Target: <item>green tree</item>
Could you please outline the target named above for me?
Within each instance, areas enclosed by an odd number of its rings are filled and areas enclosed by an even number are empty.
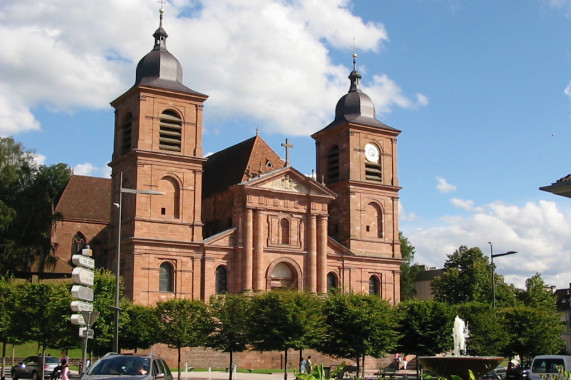
[[[416,279],[420,270],[419,266],[414,264],[415,248],[405,236],[400,231],[399,236],[401,247],[401,253],[403,261],[401,265],[401,301],[405,301],[413,298],[416,293],[414,287],[414,282]]]
[[[435,296],[435,300],[452,304],[457,304],[474,301],[485,303],[492,303],[492,271],[488,259],[477,246],[469,249],[465,246],[461,246],[452,254],[447,256],[447,260],[444,265],[444,271],[443,275],[433,280],[432,287]],[[495,274],[496,301],[499,306],[515,305],[515,299],[514,288],[506,285],[502,276],[496,273]]]
[[[158,327],[158,338],[159,342],[167,344],[170,348],[176,348],[178,355],[177,361],[178,375],[178,379],[180,380],[181,376],[181,347],[195,347],[202,346],[205,342],[206,337],[210,332],[208,329],[208,316],[206,306],[203,302],[186,299],[172,299],[167,301],[157,303],[156,310],[159,322]]]
[[[285,362],[287,367],[289,349],[301,349],[315,342],[321,334],[322,321],[321,302],[317,296],[307,293],[300,293],[293,291],[273,291],[265,294],[254,296],[252,300],[252,308],[248,320],[250,339],[254,349],[261,351],[279,350],[284,351]],[[284,371],[284,380],[287,379],[287,371]]]
[[[454,312],[450,306],[444,303],[435,301],[430,301],[410,300],[399,304],[396,309],[399,335],[398,350],[406,354],[413,354],[417,356],[426,355],[433,355],[450,350],[453,346],[452,335]]]
[[[51,241],[51,229],[61,216],[54,212],[56,202],[64,187],[71,175],[71,170],[67,165],[61,164],[50,166],[43,166],[35,164],[32,152],[26,151],[22,145],[16,142],[11,138],[0,138],[0,275],[17,272],[28,272],[34,264],[38,267],[34,268],[40,272],[55,265],[54,248]]]
[[[493,309],[492,304],[479,302],[468,302],[456,306],[456,314],[466,322],[470,332],[470,338],[467,344],[467,350],[470,355],[491,356],[500,354],[500,347],[505,338],[505,332],[500,327]]]
[[[360,294],[348,294],[334,293],[329,295],[324,305],[325,323],[325,334],[319,345],[319,350],[326,354],[341,358],[354,358],[357,363],[357,372],[362,367],[364,372],[364,360],[366,355],[381,357],[395,349],[398,341],[398,336],[395,316],[391,307],[388,302],[376,296]]]
[[[540,274],[538,273],[526,280],[526,289],[517,293],[517,298],[524,305],[541,310],[552,311],[556,309],[556,300],[550,291],[549,291]]]
[[[502,349],[502,354],[508,357],[519,355],[521,359],[533,357],[540,354],[557,354],[563,347],[564,343],[561,334],[563,330],[563,326],[557,313],[553,310],[541,310],[526,306],[513,307],[498,309],[497,314],[501,329],[506,332],[506,337]]]
[[[97,268],[94,272],[95,276],[94,284],[93,288],[94,292],[94,310],[100,313],[93,327],[94,333],[94,339],[90,339],[88,343],[92,353],[99,356],[111,351],[113,348],[114,322],[114,311],[108,307],[115,305],[115,283],[116,279],[114,273],[106,269]],[[129,313],[121,313],[119,319],[119,342],[121,346],[122,339],[129,339],[127,336],[128,332],[123,332],[130,323]],[[122,297],[122,277],[120,280],[120,307],[124,310],[130,309],[131,301],[126,298]]]
[[[229,363],[228,368],[232,369],[233,357],[233,352],[241,352],[247,349],[248,339],[248,334],[247,325],[244,323],[250,314],[250,299],[242,295],[237,295],[225,294],[211,297],[208,309],[212,326],[212,333],[206,338],[206,346],[220,351],[229,353]],[[229,369],[229,379],[232,380],[233,371]]]
[[[141,305],[129,304],[122,313],[123,318],[128,319],[128,323],[121,324],[120,335],[120,343],[122,348],[137,350],[138,348],[145,349],[150,348],[153,344],[157,342],[157,335],[154,328],[159,324],[155,307]]]
[[[18,343],[17,337],[18,335],[17,329],[19,314],[17,310],[14,306],[18,297],[17,298],[16,287],[10,278],[0,277],[0,341],[2,345],[2,357],[0,378],[5,379],[6,359],[6,345],[9,343]]]

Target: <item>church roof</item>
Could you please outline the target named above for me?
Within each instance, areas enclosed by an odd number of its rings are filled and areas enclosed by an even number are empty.
[[[356,53],[353,56],[353,63],[354,67],[348,78],[350,79],[350,88],[347,94],[340,98],[336,106],[335,117],[334,121],[327,125],[323,130],[348,122],[360,124],[368,126],[378,127],[399,132],[398,130],[387,125],[376,119],[375,108],[374,104],[369,96],[362,92],[360,83],[361,75],[356,68]]]
[[[208,157],[204,165],[203,184],[203,196],[208,196],[227,189],[231,186],[249,179],[285,166],[285,162],[279,157],[259,135],[258,135],[216,153]]]
[[[110,222],[111,179],[76,175],[72,175],[64,190],[56,207],[56,211],[61,213],[65,219],[72,219],[102,222]]]
[[[168,35],[162,26],[163,12],[161,8],[160,13],[160,22],[159,27],[153,35],[154,39],[154,48],[139,61],[136,70],[136,76],[135,85],[143,85],[155,88],[159,88],[178,91],[202,96],[206,96],[188,88],[183,85],[183,71],[180,62],[166,49],[166,39]]]
[[[555,182],[548,186],[540,187],[540,191],[541,190],[553,193],[553,194],[571,198],[571,174],[568,174]]]

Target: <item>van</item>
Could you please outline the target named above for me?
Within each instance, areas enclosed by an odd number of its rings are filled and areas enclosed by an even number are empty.
[[[558,366],[562,366],[564,371],[571,371],[571,356],[565,355],[542,355],[534,357],[531,366],[529,370],[529,376],[530,380],[541,380],[541,375],[554,374],[558,373],[557,368]]]

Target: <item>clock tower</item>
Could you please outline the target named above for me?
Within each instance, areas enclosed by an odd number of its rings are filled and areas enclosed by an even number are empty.
[[[354,68],[350,75],[350,90],[337,103],[334,122],[312,135],[316,143],[317,180],[325,183],[327,187],[337,193],[337,198],[329,204],[329,216],[328,231],[330,236],[357,255],[374,257],[401,258],[398,225],[398,193],[399,189],[397,174],[397,137],[400,131],[385,124],[376,119],[374,105],[369,96],[362,92],[360,84],[361,75],[356,68],[356,53],[353,57]]]

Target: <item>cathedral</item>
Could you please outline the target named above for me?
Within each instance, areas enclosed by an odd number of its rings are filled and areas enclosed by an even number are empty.
[[[397,137],[400,131],[376,120],[374,103],[362,90],[354,56],[348,91],[336,104],[334,120],[311,136],[315,141],[316,179],[303,174],[290,165],[286,139],[286,160],[282,159],[258,134],[205,158],[202,144],[203,108],[208,96],[187,87],[183,82],[182,65],[166,48],[167,33],[162,25],[162,11],[160,24],[154,35],[154,48],[137,63],[135,84],[111,103],[115,110],[114,144],[111,162],[112,179],[72,175],[56,208],[63,216],[52,235],[61,271],[71,270],[71,256],[89,244],[98,266],[116,270],[118,256],[126,295],[138,304],[149,305],[175,297],[202,300],[223,292],[252,294],[281,288],[323,294],[338,288],[344,291],[374,294],[396,304],[400,299],[400,270],[401,258],[398,223]]]

